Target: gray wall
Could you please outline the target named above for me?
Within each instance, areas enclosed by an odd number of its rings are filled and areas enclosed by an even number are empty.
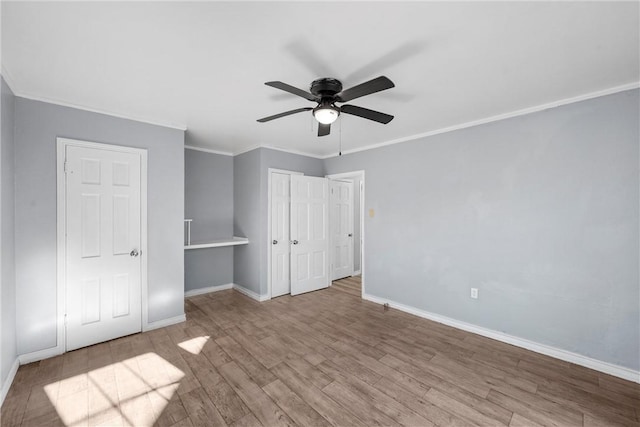
[[[3,79],[1,79],[0,133],[0,181],[1,185],[0,216],[1,220],[0,281],[0,388],[4,383],[12,365],[17,358],[16,335],[15,289],[14,250],[14,145],[14,106],[15,98],[12,92]]]
[[[365,267],[367,293],[438,314],[636,370],[640,369],[639,256],[639,90],[633,90],[480,126],[326,160],[327,174],[364,169],[366,174]],[[479,300],[469,299],[470,287],[479,287]],[[376,210],[373,218],[368,217],[368,208]]]
[[[299,172],[312,176],[324,176],[324,169],[322,160],[265,148],[260,148],[234,157],[234,230],[236,235],[248,237],[250,241],[249,245],[235,247],[234,256],[234,282],[261,295],[266,295],[268,291],[267,270],[267,244],[268,230],[267,226],[268,196],[268,168],[284,169]]]
[[[192,243],[205,242],[215,239],[231,237],[233,233],[234,196],[233,191],[233,157],[189,149],[185,149],[185,218],[193,219],[191,227]],[[233,283],[233,247],[221,247],[185,251],[185,291]]]
[[[61,137],[148,149],[148,288],[148,316],[150,323],[183,314],[184,274],[183,229],[184,203],[184,131],[176,130],[16,97],[15,114],[16,246],[16,300],[18,353],[22,354],[55,346],[56,338],[56,137]]]
[[[249,238],[249,244],[234,247],[234,283],[244,287],[260,295],[260,254],[261,248],[259,241],[261,220],[260,191],[261,185],[260,150],[256,149],[233,157],[234,165],[233,169],[234,215],[234,235]]]

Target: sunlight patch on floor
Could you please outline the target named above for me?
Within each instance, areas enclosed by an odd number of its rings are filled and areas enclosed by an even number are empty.
[[[182,371],[155,353],[148,353],[118,362],[84,373],[45,385],[44,391],[64,424],[68,426],[75,425],[122,425],[151,426],[158,418],[179,387],[179,381],[185,376]]]
[[[197,355],[201,352],[204,346],[210,337],[208,336],[201,336],[188,340],[184,341],[178,344],[182,349],[191,353]]]

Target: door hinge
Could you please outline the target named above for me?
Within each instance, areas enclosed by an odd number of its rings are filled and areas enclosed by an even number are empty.
[[[67,322],[67,315],[65,312],[64,317],[64,324],[66,328]]]
[[[65,174],[67,173],[67,162],[65,161],[63,165],[63,169]]]

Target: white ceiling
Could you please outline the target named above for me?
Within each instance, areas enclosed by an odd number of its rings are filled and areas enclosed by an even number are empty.
[[[260,145],[276,147],[322,157],[336,155],[341,137],[343,152],[402,139],[587,94],[637,84],[639,77],[639,2],[584,2],[271,2],[2,2],[2,72],[17,95],[187,129],[187,144],[235,154]],[[339,78],[347,88],[383,74],[396,83],[396,88],[354,100],[352,104],[396,115],[388,126],[344,114],[333,126],[331,136],[318,138],[310,111],[261,124],[256,119],[313,103],[262,84],[276,79],[306,90],[316,77]]]

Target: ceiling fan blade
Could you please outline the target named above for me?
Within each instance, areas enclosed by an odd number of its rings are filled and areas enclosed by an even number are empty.
[[[319,123],[318,126],[318,137],[325,136],[330,134],[330,129],[331,125],[329,124],[325,124]]]
[[[339,108],[342,113],[350,114],[374,121],[385,124],[389,123],[394,117],[394,116],[368,109],[352,105],[344,105]]]
[[[337,102],[347,102],[354,99],[388,89],[395,87],[394,83],[391,80],[384,76],[379,77],[348,89],[344,90],[335,96]]]
[[[306,108],[301,108],[293,110],[262,118],[257,120],[257,121],[262,123],[279,118],[298,113],[300,112],[312,110],[314,108],[308,107],[304,107]]]
[[[301,97],[314,102],[318,102],[318,98],[308,92],[279,81],[271,81],[264,84],[290,93]]]

